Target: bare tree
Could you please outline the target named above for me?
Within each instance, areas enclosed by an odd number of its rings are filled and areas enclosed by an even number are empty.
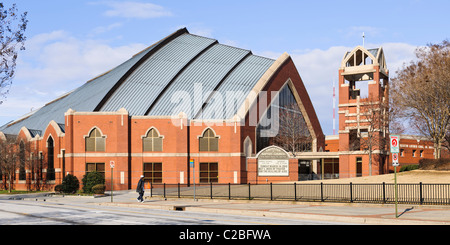
[[[16,143],[15,139],[7,137],[7,138],[3,140],[0,137],[0,169],[2,174],[5,178],[4,180],[8,185],[8,191],[11,192],[12,188],[12,183],[14,182],[16,170],[18,167],[17,163],[19,158],[19,150]]]
[[[12,80],[14,76],[16,66],[16,62],[18,54],[18,50],[25,50],[24,43],[26,39],[24,34],[28,21],[26,18],[28,12],[25,12],[19,16],[16,4],[13,4],[9,9],[5,8],[3,3],[0,3],[0,52],[1,56],[0,67],[0,104],[2,104],[2,98],[5,98],[9,91],[9,88],[12,83]]]
[[[435,159],[440,158],[441,146],[444,141],[446,132],[450,123],[450,42],[446,40],[439,44],[430,44],[426,47],[416,49],[417,60],[413,61],[408,65],[404,65],[403,69],[397,71],[397,76],[393,81],[391,89],[391,95],[394,101],[393,105],[397,106],[402,112],[401,116],[405,119],[420,133],[434,139]]]
[[[388,142],[387,137],[389,125],[389,109],[388,104],[384,101],[380,101],[373,98],[361,98],[360,112],[358,122],[358,129],[356,130],[357,138],[353,143],[359,145],[358,149],[367,152],[369,156],[369,175],[372,175],[373,158],[376,158],[378,164],[383,164],[387,151],[387,146]]]
[[[41,151],[36,147],[35,142],[25,142],[23,149],[24,154],[23,159],[19,160],[24,162],[23,163],[28,173],[29,173],[26,179],[27,181],[27,189],[34,190],[38,191],[47,188],[47,179],[45,175],[43,170],[46,168],[47,164],[46,158],[46,154]]]
[[[444,142],[443,146],[447,148],[448,151],[450,151],[450,123],[447,127],[447,128],[444,138]]]
[[[296,153],[305,151],[311,149],[311,143],[312,139],[308,129],[308,127],[297,105],[295,104],[291,104],[279,109],[279,121],[278,119],[279,126],[279,130],[277,135],[274,139],[274,143],[289,152],[295,157]]]

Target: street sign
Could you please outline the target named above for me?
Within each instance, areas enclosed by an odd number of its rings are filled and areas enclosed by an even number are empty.
[[[399,153],[399,146],[400,136],[398,135],[391,135],[390,138],[390,149],[391,153]]]
[[[392,165],[395,166],[399,166],[398,157],[398,153],[392,153]]]
[[[110,161],[110,168],[114,168],[115,166],[115,162],[114,161]]]
[[[194,186],[194,202],[196,199],[196,190],[195,175],[195,170],[194,159],[190,159],[190,167],[193,168],[193,178],[194,182],[193,180],[194,184],[193,182]]]

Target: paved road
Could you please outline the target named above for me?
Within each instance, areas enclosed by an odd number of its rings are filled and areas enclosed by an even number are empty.
[[[0,195],[0,224],[34,224],[38,222],[42,224],[119,224],[192,225],[203,224],[226,225],[265,225],[280,224],[284,225],[341,224],[372,224],[389,225],[393,224],[406,225],[450,225],[450,206],[443,206],[399,205],[398,211],[399,217],[395,218],[393,205],[334,203],[329,202],[321,203],[313,203],[268,201],[222,200],[199,199],[198,201],[183,198],[168,199],[146,196],[145,204],[136,202],[137,193],[131,191],[119,191],[114,193],[114,203],[109,196],[99,198],[85,197],[72,197],[32,195]],[[175,211],[177,209],[184,211]]]
[[[181,212],[172,210],[150,209],[144,207],[134,206],[113,206],[99,205],[92,202],[63,202],[58,198],[47,197],[35,199],[29,198],[22,200],[0,200],[0,225],[110,225],[322,225],[347,224],[345,223],[279,218],[257,217],[228,214],[217,214],[186,211]]]

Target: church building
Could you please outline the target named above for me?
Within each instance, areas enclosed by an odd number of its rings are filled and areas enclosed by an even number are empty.
[[[298,149],[312,153],[322,151],[325,147],[325,138],[313,106],[300,76],[290,56],[286,52],[275,60],[255,55],[251,51],[221,44],[217,40],[191,34],[183,28],[162,39],[118,66],[88,81],[78,88],[48,103],[40,109],[0,127],[0,139],[14,138],[21,146],[20,165],[17,169],[14,184],[14,189],[25,189],[36,180],[36,174],[45,175],[44,181],[51,186],[61,183],[62,178],[67,174],[75,175],[80,181],[87,172],[96,171],[104,173],[107,189],[111,186],[111,170],[114,190],[134,189],[141,174],[151,183],[178,183],[187,185],[195,183],[257,183],[263,181],[285,181],[298,180],[299,171],[298,160],[292,157]],[[288,128],[296,124],[296,143],[290,149],[287,142],[290,138]],[[264,159],[265,165],[258,165],[258,156]],[[273,150],[273,143],[284,147]],[[319,161],[314,159],[316,166]]]

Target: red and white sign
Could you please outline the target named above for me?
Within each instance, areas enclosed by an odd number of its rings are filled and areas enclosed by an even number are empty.
[[[390,138],[390,149],[391,153],[399,153],[399,144],[400,136],[398,135],[391,135]]]
[[[110,168],[114,168],[115,166],[115,162],[114,161],[110,161]]]

